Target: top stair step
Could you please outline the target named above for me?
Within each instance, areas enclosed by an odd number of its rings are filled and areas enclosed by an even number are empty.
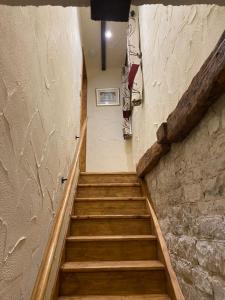
[[[108,173],[96,173],[90,172],[92,173],[81,172],[80,175],[79,183],[136,183],[138,182],[138,178],[135,172],[128,172]]]
[[[87,198],[92,197],[90,198],[99,197],[138,197],[142,196],[141,184],[137,183],[102,183],[80,184],[79,182],[77,192],[76,198]]]

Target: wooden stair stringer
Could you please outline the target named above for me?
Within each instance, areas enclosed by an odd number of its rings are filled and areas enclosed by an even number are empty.
[[[184,296],[182,292],[175,273],[172,266],[168,249],[164,238],[155,212],[153,208],[153,202],[145,180],[143,179],[139,179],[139,183],[140,182],[143,195],[146,197],[146,201],[148,210],[148,212],[151,216],[152,222],[152,233],[157,237],[158,243],[158,256],[160,261],[165,265],[167,288],[169,295],[172,300],[185,300]]]

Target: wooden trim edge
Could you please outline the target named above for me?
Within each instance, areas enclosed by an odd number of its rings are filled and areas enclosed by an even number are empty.
[[[82,82],[81,97],[80,102],[81,100],[80,122],[81,129],[84,123],[87,118],[87,87],[88,83],[86,66],[84,52],[83,53],[83,61],[82,78]],[[87,129],[85,135],[81,150],[80,159],[80,171],[86,172],[86,164],[87,138]]]
[[[153,203],[145,179],[140,179],[143,193],[146,198],[147,205],[152,219],[152,225],[153,233],[157,236],[158,240],[158,244],[160,253],[160,258],[163,263],[164,263],[166,270],[167,279],[168,287],[168,293],[171,299],[174,300],[185,300],[185,299],[182,292],[175,273],[172,266],[170,258],[168,249],[164,238],[155,212],[153,208]]]

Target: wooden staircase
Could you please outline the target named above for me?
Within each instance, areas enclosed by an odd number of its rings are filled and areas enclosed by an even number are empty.
[[[143,188],[136,175],[132,173],[119,173],[105,174],[81,173],[80,177],[68,234],[65,243],[65,249],[58,282],[58,300],[65,300],[158,300],[169,300],[170,289],[165,266],[159,250],[159,240],[155,233],[151,212],[148,208],[146,196]]]

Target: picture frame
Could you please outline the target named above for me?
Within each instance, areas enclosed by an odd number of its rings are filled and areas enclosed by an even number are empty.
[[[96,89],[96,105],[99,106],[119,106],[120,104],[120,92],[119,88],[107,88],[99,89],[100,88]]]

